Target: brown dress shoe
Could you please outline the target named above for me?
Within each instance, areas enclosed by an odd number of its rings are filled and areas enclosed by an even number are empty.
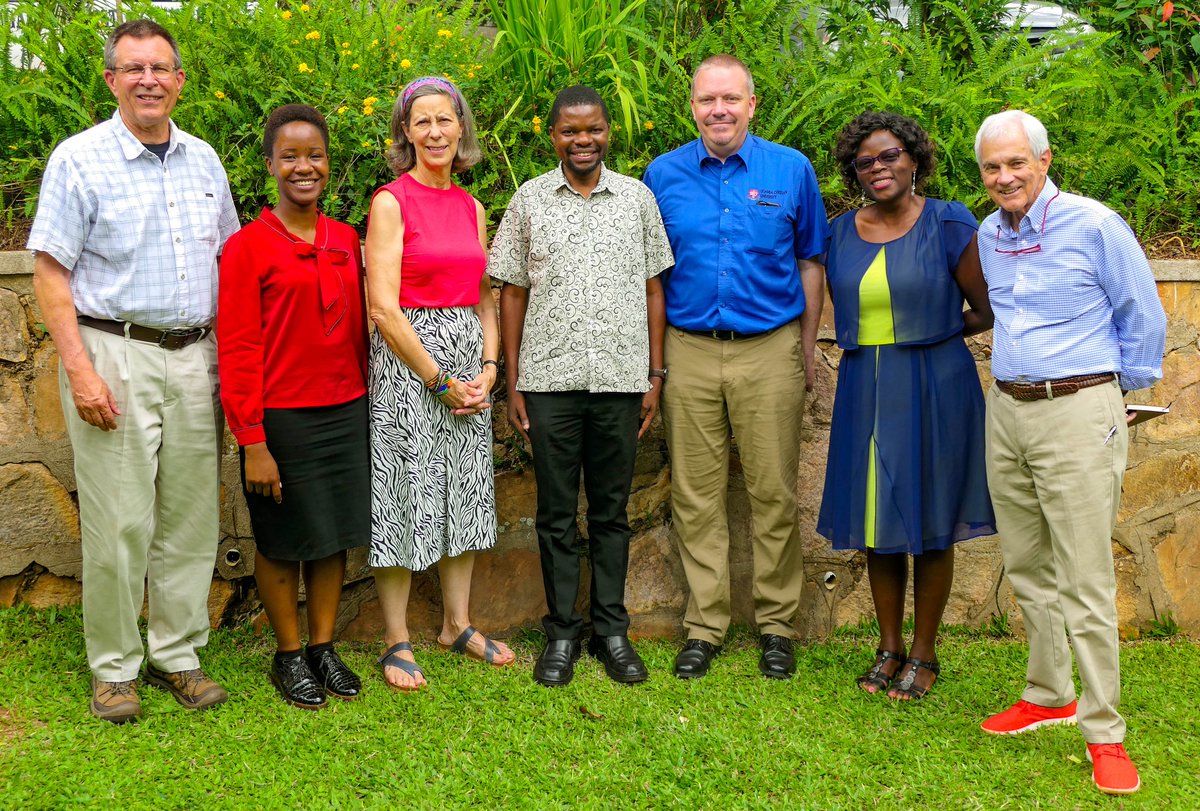
[[[95,717],[118,724],[134,720],[141,715],[141,706],[134,681],[106,682],[97,680],[93,676],[91,712]]]
[[[206,709],[223,703],[229,698],[226,690],[208,676],[199,668],[171,673],[164,672],[148,663],[145,678],[147,683],[165,690],[171,694],[179,704],[189,709]]]

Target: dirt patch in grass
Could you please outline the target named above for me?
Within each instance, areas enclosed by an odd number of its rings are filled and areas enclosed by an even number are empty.
[[[0,747],[5,747],[11,745],[17,740],[28,734],[31,728],[44,728],[48,725],[43,722],[35,720],[31,721],[20,718],[6,708],[0,706]]]

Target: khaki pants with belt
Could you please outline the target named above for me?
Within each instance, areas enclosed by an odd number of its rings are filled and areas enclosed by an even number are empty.
[[[217,393],[216,344],[211,335],[183,349],[171,350],[87,327],[80,328],[84,346],[96,369],[112,391],[121,412],[116,430],[104,432],[82,421],[75,409],[66,373],[60,369],[60,395],[74,452],[82,531],[84,632],[90,669],[101,682],[137,679],[144,653],[137,622],[149,584],[148,652],[151,663],[168,673],[199,667],[196,651],[206,643],[210,626],[207,605],[219,535],[219,449],[223,417]]]
[[[662,398],[671,468],[673,521],[680,538],[682,564],[690,591],[684,621],[687,636],[720,645],[730,624],[729,543],[726,502],[731,431],[737,441],[751,507],[755,620],[759,631],[793,638],[803,578],[796,497],[801,423],[805,399],[803,356],[798,321],[759,337],[728,342],[668,329],[665,350],[670,376]]]
[[[1030,648],[1024,701],[1055,708],[1074,700],[1071,653],[1073,647],[1083,689],[1078,708],[1078,725],[1088,743],[1118,743],[1124,739],[1125,723],[1117,711],[1120,697],[1119,644],[1115,599],[1116,589],[1111,543],[1119,503],[1128,445],[1123,399],[1116,381],[1050,400],[1019,401],[993,387],[988,393],[986,433],[989,487],[996,515],[1006,571],[1023,615]]]

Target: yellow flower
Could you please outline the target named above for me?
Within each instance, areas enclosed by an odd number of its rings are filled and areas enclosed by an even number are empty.
[[[302,4],[300,7],[300,11],[303,12],[308,12],[311,10],[309,5],[307,4]]]
[[[378,46],[379,42],[379,40],[377,39],[373,39],[370,44],[369,47],[375,48],[374,47]]]
[[[281,18],[284,20],[289,20],[292,16],[292,12],[289,10],[284,10],[281,14]]]
[[[343,42],[342,44],[342,48],[350,48],[350,43],[348,42]]]
[[[350,66],[352,70],[358,70],[360,67],[359,63],[354,63]]]
[[[334,194],[328,197],[328,202],[331,203],[335,202],[340,199],[338,195]]]
[[[297,39],[293,39],[291,42],[292,45],[298,45],[300,41]]]
[[[315,40],[320,39],[321,35],[319,31],[313,30],[304,35],[306,40]]]
[[[391,138],[385,138],[384,143],[387,147],[388,146],[392,145],[393,141]]]
[[[438,19],[442,19],[444,17],[444,13],[440,12],[436,12],[436,16]]]
[[[370,96],[363,99],[363,106],[372,106],[380,100],[376,97]]]
[[[644,124],[644,128],[647,130],[654,130],[654,123],[648,119]]]
[[[532,119],[532,123],[536,126],[541,124],[542,123],[542,119],[538,116],[534,116]]]
[[[338,108],[336,112],[340,115],[344,115],[349,109],[348,106],[343,105]]]
[[[369,106],[365,106],[362,111],[363,116],[368,116],[372,115],[374,111],[374,107]]]
[[[451,38],[455,35],[450,30],[444,29],[440,29],[436,32],[438,37]]]
[[[467,76],[468,79],[472,79],[475,78],[475,72],[473,71],[468,71]]]
[[[412,63],[409,59],[405,58],[400,61],[400,65],[402,69],[408,69],[412,67]]]
[[[368,148],[372,145],[367,141],[362,141],[362,146],[366,148]]]
[[[540,124],[535,123],[532,128],[532,129],[535,134],[539,134],[542,132],[542,128]]]
[[[226,94],[219,90],[214,92],[214,96],[219,100],[226,99]]]
[[[298,72],[305,73],[310,73],[314,72],[307,64],[302,62],[298,66]]]

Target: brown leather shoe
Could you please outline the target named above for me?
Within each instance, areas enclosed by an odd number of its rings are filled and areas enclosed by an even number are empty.
[[[147,683],[165,690],[173,696],[177,702],[186,708],[199,710],[209,708],[225,702],[228,698],[228,692],[199,668],[171,673],[161,671],[149,663],[144,677]]]
[[[92,685],[93,696],[90,710],[95,717],[117,724],[125,723],[133,720],[141,715],[141,705],[134,681],[106,682],[97,680],[93,676]]]

